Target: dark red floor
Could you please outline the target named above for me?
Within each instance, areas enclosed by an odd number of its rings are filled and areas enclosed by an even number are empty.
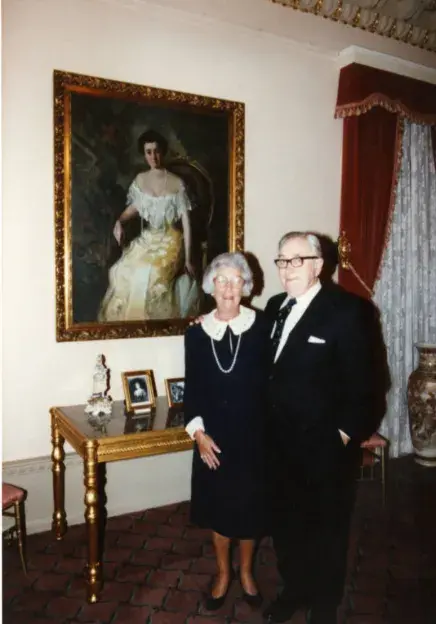
[[[202,608],[202,601],[215,569],[212,548],[208,533],[190,526],[187,519],[188,503],[110,518],[107,525],[104,573],[105,585],[100,603],[91,606],[86,603],[82,573],[86,550],[84,525],[70,527],[63,542],[56,542],[50,533],[31,535],[28,540],[29,576],[23,577],[15,545],[4,550],[3,569],[3,623],[8,624],[92,623],[125,624],[212,624],[236,622],[261,623],[261,614],[250,609],[240,598],[240,588],[236,580],[223,609],[210,615]],[[359,488],[358,502],[354,516],[350,547],[347,585],[338,621],[342,624],[436,624],[436,470],[419,467],[408,457],[390,462],[390,494],[387,511],[381,509],[380,489],[378,483],[362,483]],[[259,548],[256,576],[266,600],[275,596],[278,579],[273,552],[267,540]],[[303,613],[295,615],[291,624],[303,624],[305,620]]]

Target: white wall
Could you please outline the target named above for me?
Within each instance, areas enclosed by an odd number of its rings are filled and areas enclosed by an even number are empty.
[[[89,392],[95,355],[104,351],[112,371],[114,397],[122,397],[120,371],[138,368],[153,368],[162,393],[164,378],[184,374],[181,337],[56,344],[55,335],[53,191],[52,73],[53,68],[243,101],[246,105],[246,248],[258,256],[266,272],[266,292],[263,300],[277,289],[272,260],[279,235],[290,228],[314,228],[336,234],[338,217],[341,123],[332,119],[338,75],[331,60],[305,52],[286,40],[144,4],[139,12],[100,2],[45,0],[7,0],[4,4],[3,194],[4,304],[4,460],[12,460],[49,454],[48,407],[85,401]]]
[[[338,227],[341,147],[341,122],[333,119],[338,73],[334,57],[309,50],[284,38],[146,2],[102,2],[98,0],[3,0],[3,65],[3,329],[3,458],[8,461],[47,456],[50,452],[48,407],[83,402],[91,390],[91,379],[96,353],[104,352],[112,371],[112,396],[122,398],[121,371],[142,368],[154,368],[159,392],[164,392],[163,381],[166,377],[183,375],[182,337],[56,344],[55,337],[55,300],[53,202],[53,150],[52,71],[57,69],[237,100],[246,103],[246,249],[257,255],[265,272],[266,287],[260,305],[279,288],[272,263],[279,235],[290,229],[314,229],[336,236]],[[167,477],[153,488],[151,482],[141,490],[139,480],[119,505],[109,497],[110,511],[119,512],[188,497],[190,453],[180,453],[170,458],[149,458],[112,466],[110,476],[114,490],[125,488],[126,477],[154,470]],[[35,527],[44,528],[50,496],[36,515]],[[32,468],[21,469],[19,462],[9,475],[24,483]],[[41,468],[40,488],[50,483],[50,473]],[[79,481],[72,505],[76,510],[81,501]],[[81,468],[77,465],[77,482]]]

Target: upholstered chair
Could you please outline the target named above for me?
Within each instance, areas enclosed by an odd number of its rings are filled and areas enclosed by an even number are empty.
[[[386,503],[387,468],[389,445],[388,440],[376,432],[367,440],[361,444],[362,456],[360,473],[361,480],[374,480],[378,478],[381,480],[383,507]]]
[[[14,485],[6,483],[2,483],[2,515],[15,518],[15,529],[17,537],[19,552],[24,573],[27,575],[26,550],[26,533],[25,510],[25,502],[27,494],[24,490]]]

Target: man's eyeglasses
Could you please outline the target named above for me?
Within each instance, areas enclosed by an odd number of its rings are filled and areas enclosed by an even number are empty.
[[[299,268],[303,265],[305,260],[318,259],[318,256],[296,256],[292,258],[279,258],[274,260],[274,262],[279,269],[285,269],[290,265],[294,268]]]
[[[214,281],[217,287],[224,289],[229,285],[231,288],[240,289],[244,285],[245,281],[242,277],[238,276],[233,277],[229,278],[223,275],[219,275],[215,277]]]

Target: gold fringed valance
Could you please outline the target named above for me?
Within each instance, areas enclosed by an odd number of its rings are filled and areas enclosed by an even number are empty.
[[[335,114],[335,118],[341,118],[365,114],[378,105],[388,111],[406,118],[415,123],[422,123],[430,125],[436,125],[436,85],[367,66],[354,63],[341,69]]]

